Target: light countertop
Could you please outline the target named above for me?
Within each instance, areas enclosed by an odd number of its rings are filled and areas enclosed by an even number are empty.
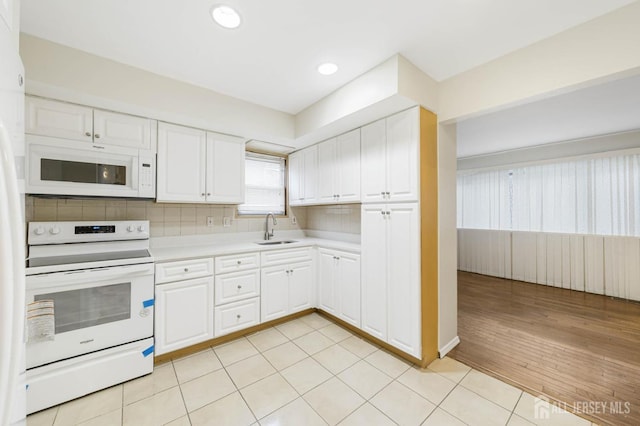
[[[263,241],[263,233],[250,233],[196,236],[152,238],[150,251],[156,262],[160,262],[226,255],[250,252],[258,252],[291,249],[313,246],[328,248],[356,253],[360,252],[359,236],[332,233],[312,232],[305,233],[301,231],[279,232],[272,241],[287,240],[296,240],[294,243],[275,245],[260,245],[256,243]]]

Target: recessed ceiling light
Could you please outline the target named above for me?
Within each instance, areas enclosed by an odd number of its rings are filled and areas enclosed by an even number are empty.
[[[211,9],[211,14],[216,23],[225,28],[232,29],[236,28],[240,26],[241,20],[239,13],[235,10],[229,6],[223,5],[216,5]]]
[[[338,67],[336,64],[332,63],[322,63],[324,64],[319,65],[317,69],[317,70],[320,74],[327,75],[331,75],[338,71]]]

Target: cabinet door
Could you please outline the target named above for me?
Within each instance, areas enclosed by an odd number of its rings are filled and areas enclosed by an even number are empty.
[[[145,118],[99,110],[94,110],[94,143],[104,145],[108,145],[147,150],[151,149],[151,120]]]
[[[418,201],[418,196],[419,136],[419,108],[414,108],[387,118],[387,188],[389,201]]]
[[[318,200],[318,152],[317,145],[302,150],[303,154],[303,194],[302,198],[303,204],[315,204]]]
[[[361,224],[362,228],[361,243],[362,280],[361,284],[362,296],[362,329],[375,337],[386,341],[387,335],[387,238],[386,226],[387,224],[386,215],[381,213],[386,211],[386,205],[372,205],[362,205]]]
[[[363,203],[376,202],[383,202],[385,199],[384,192],[387,191],[386,186],[386,123],[384,118],[361,128],[361,197]]]
[[[338,258],[338,270],[339,270],[336,288],[338,292],[339,308],[338,317],[360,329],[361,323],[360,318],[361,303],[360,256],[355,254],[339,252],[335,254]]]
[[[388,269],[389,284],[387,293],[388,319],[388,343],[418,358],[421,357],[420,299],[421,295],[420,286],[420,245],[419,208],[417,203],[387,204],[388,215],[386,219],[387,225]]]
[[[289,314],[310,308],[314,305],[313,295],[314,283],[313,264],[310,260],[306,262],[296,263],[291,265],[289,269]]]
[[[206,152],[206,132],[198,130],[164,123],[158,123],[158,154],[157,177],[157,201],[164,202],[191,202],[198,203],[205,202]]]
[[[198,343],[213,338],[214,334],[213,313],[214,315],[213,300],[214,281],[212,277],[203,278],[160,285],[156,286],[155,348],[156,355],[166,353]]]
[[[245,142],[242,138],[208,132],[207,135],[207,180],[206,189],[207,194],[206,198],[208,202],[217,203],[221,203],[240,204],[244,202],[245,180]]]
[[[336,170],[337,182],[337,186],[336,190],[339,202],[360,202],[360,179],[361,175],[360,144],[360,128],[338,137],[336,142],[337,148],[336,158],[337,164]]]
[[[264,268],[261,269],[261,323],[284,316],[288,313],[288,288],[289,274],[287,265]]]
[[[334,251],[320,248],[318,251],[318,307],[327,312],[337,316],[338,314],[338,302],[336,292],[336,288],[338,264],[337,256]]]
[[[337,177],[336,138],[334,138],[318,144],[318,203],[336,203],[338,192],[336,186]]]
[[[25,100],[26,110],[26,124],[25,133],[54,137],[84,141],[91,143],[93,140],[93,110],[87,107],[39,98],[27,96]]]
[[[303,172],[302,168],[303,164],[302,160],[302,156],[300,152],[289,154],[288,159],[288,190],[289,204],[292,206],[300,205],[302,202],[301,198],[303,191],[302,185],[303,183],[303,178],[302,176]]]

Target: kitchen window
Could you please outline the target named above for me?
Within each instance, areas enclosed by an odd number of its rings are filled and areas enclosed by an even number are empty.
[[[277,215],[285,215],[285,159],[280,157],[269,155],[247,152],[245,166],[245,203],[238,206],[238,211],[239,215],[261,215],[271,212]]]

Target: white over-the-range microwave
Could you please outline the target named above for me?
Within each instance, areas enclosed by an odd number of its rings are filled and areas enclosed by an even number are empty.
[[[26,193],[31,194],[149,198],[155,198],[156,160],[154,151],[87,143],[43,136],[26,135],[27,148],[25,169],[26,185]]]

